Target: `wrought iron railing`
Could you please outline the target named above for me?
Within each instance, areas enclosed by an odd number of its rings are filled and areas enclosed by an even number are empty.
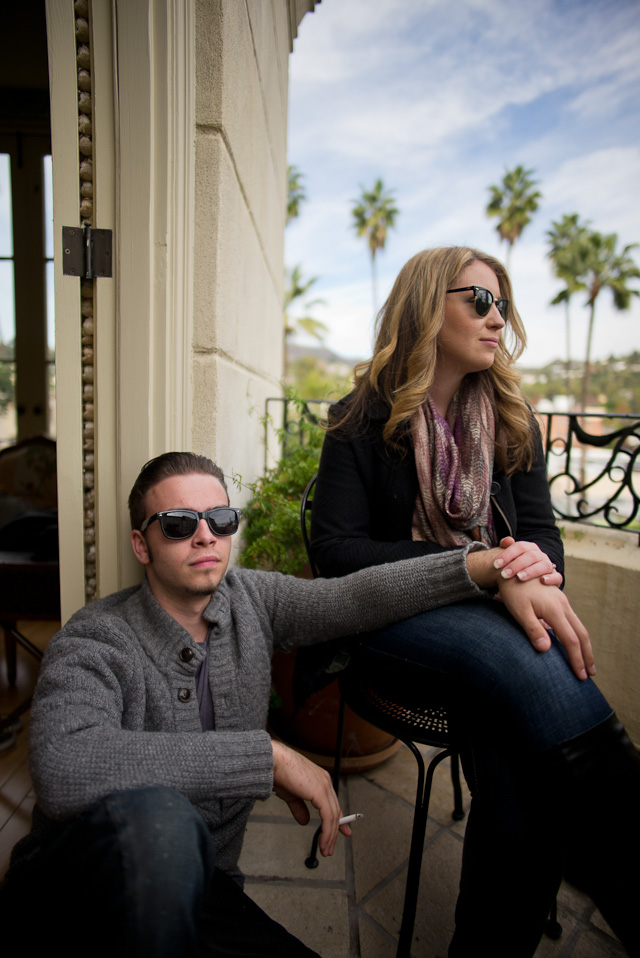
[[[606,526],[638,535],[640,544],[640,416],[631,414],[571,413],[537,412],[542,431],[553,505],[558,519],[592,525]],[[303,400],[277,397],[266,400],[265,457],[268,455],[268,422],[280,428],[284,441],[279,453],[286,455],[293,445],[304,443],[310,429],[326,418],[330,400],[308,399]]]
[[[266,399],[265,410],[265,472],[270,457],[269,452],[273,452],[271,439],[275,429],[282,438],[281,446],[278,451],[278,457],[285,455],[296,445],[301,445],[306,441],[310,429],[317,427],[320,422],[326,420],[327,410],[334,400],[289,398],[285,397],[271,397]]]
[[[636,415],[617,415],[594,413],[538,413],[544,435],[547,470],[554,509],[559,518],[591,525],[604,525],[627,532],[640,533],[639,509],[640,505],[640,418]]]

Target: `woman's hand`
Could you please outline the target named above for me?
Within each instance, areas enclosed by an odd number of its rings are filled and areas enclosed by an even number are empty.
[[[577,677],[582,680],[596,673],[593,654],[587,630],[573,610],[566,596],[556,587],[548,588],[542,585],[539,579],[523,582],[513,579],[501,579],[498,584],[500,597],[511,614],[522,627],[536,650],[544,652],[550,648],[551,640],[545,629],[551,628],[567,652],[570,664]]]
[[[501,553],[494,561],[494,568],[499,571],[502,579],[508,579],[516,577],[519,581],[523,582],[538,578],[545,584],[558,587],[562,585],[563,578],[549,558],[535,543],[523,540],[517,541],[511,537],[505,537],[500,542]]]
[[[501,582],[512,580],[524,583],[538,579],[545,585],[561,587],[563,578],[549,558],[535,543],[523,540],[517,541],[510,537],[505,537],[500,542],[500,546],[487,550],[467,553],[467,568],[472,579],[481,588],[497,588]]]

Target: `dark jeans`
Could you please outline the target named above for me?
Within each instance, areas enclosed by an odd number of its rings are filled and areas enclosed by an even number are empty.
[[[47,953],[57,944],[67,956],[129,956],[133,958],[182,958],[188,956],[212,956],[226,958],[319,958],[316,954],[267,916],[229,876],[215,868],[215,849],[203,819],[183,795],[161,786],[112,793],[83,815],[68,823],[50,844],[13,868],[3,895],[3,937],[6,943],[6,929],[19,926],[19,941],[28,954]],[[24,913],[31,905],[30,918]]]
[[[418,615],[371,634],[361,641],[378,653],[391,672],[395,662],[410,663],[416,676],[423,670],[427,683],[436,672],[457,691],[462,705],[474,710],[471,722],[474,728],[481,726],[481,733],[531,750],[545,750],[574,737],[603,722],[613,711],[592,680],[581,681],[573,674],[561,645],[553,637],[551,649],[543,653],[537,652],[503,605],[497,601],[474,600],[443,607]]]
[[[484,952],[496,958],[528,958],[534,953],[567,862],[567,837],[573,825],[571,810],[560,775],[551,758],[557,746],[602,724],[613,710],[591,680],[579,681],[570,669],[563,649],[554,637],[549,652],[538,653],[501,603],[482,600],[455,604],[424,613],[360,639],[389,681],[405,679],[424,705],[443,692],[459,725],[462,764],[473,798],[466,830],[460,892],[456,913],[456,930],[449,953],[450,958],[466,958]]]

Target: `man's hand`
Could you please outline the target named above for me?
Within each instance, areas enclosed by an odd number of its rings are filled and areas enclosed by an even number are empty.
[[[547,626],[553,630],[566,651],[572,668],[578,678],[583,679],[596,673],[593,653],[587,631],[571,607],[567,598],[558,588],[545,586],[537,579],[524,583],[516,579],[500,579],[498,583],[500,597],[511,614],[524,630],[535,649],[543,653],[550,648],[551,640],[546,631]]]
[[[319,841],[319,848],[322,855],[327,856],[333,853],[339,829],[347,837],[353,833],[348,825],[339,826],[338,822],[342,814],[329,774],[303,756],[277,741],[272,741],[274,768],[274,792],[287,803],[293,816],[300,824],[305,825],[309,822],[310,814],[305,802],[309,801],[319,811],[321,820],[321,831]]]

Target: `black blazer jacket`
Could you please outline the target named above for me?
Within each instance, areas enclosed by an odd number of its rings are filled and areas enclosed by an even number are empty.
[[[388,417],[388,410],[383,404],[372,408],[366,429],[358,438],[346,440],[330,433],[325,437],[312,507],[311,540],[313,556],[323,576],[341,576],[369,566],[448,550],[436,543],[411,541],[411,527],[415,502],[418,491],[418,477],[410,439],[405,456],[387,447],[381,434]],[[508,477],[494,465],[491,500],[497,535],[535,542],[563,572],[563,549],[560,535],[554,520],[539,429],[532,417],[532,428],[536,433],[535,455],[531,470]],[[346,397],[330,411],[330,420],[335,420],[336,413],[350,398]]]

